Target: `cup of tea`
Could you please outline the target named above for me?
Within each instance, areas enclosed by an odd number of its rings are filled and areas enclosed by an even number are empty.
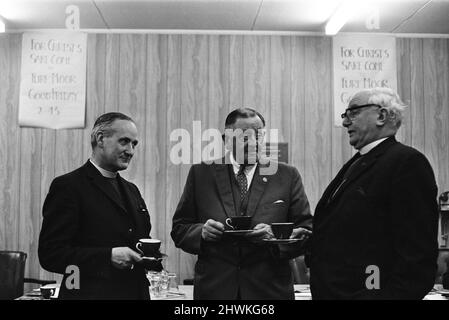
[[[227,218],[225,222],[231,229],[236,230],[249,230],[250,228],[252,216],[235,216],[233,217]]]
[[[43,286],[44,287],[40,287],[40,291],[43,298],[46,299],[50,299],[50,297],[54,295],[56,289],[55,287]]]
[[[291,222],[286,222],[282,223],[271,223],[271,229],[276,239],[289,239],[293,231],[294,224]]]
[[[140,239],[138,243],[136,244],[136,248],[143,256],[150,257],[154,256],[158,252],[161,245],[161,240],[157,239],[145,238],[144,239]]]

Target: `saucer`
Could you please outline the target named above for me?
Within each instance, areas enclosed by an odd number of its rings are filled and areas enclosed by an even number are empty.
[[[40,290],[39,292],[33,291],[34,292],[30,292],[25,295],[27,296],[34,297],[32,296],[38,297],[38,296],[40,297],[41,295]],[[39,290],[41,289],[37,289]]]
[[[253,231],[254,230],[226,230],[225,229],[224,234],[237,235],[244,235],[249,233]]]
[[[142,257],[142,260],[147,261],[161,261],[163,260],[162,256],[161,258],[149,257]]]
[[[439,289],[441,290],[436,290],[435,292],[442,295],[442,296],[449,297],[449,290],[445,289]]]
[[[274,244],[287,244],[294,243],[298,241],[300,241],[300,239],[276,239],[272,238],[274,239],[263,239],[264,242],[266,242]]]
[[[161,253],[160,257],[151,257],[143,256],[142,259],[146,261],[160,261],[168,257],[166,254],[162,253]]]

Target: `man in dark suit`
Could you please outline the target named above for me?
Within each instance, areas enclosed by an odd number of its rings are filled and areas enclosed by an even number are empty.
[[[297,169],[286,164],[261,161],[260,150],[263,140],[265,121],[261,114],[250,108],[236,109],[227,116],[226,123],[225,145],[228,151],[223,159],[211,164],[201,163],[191,167],[184,190],[173,218],[173,225],[171,235],[177,247],[199,256],[195,266],[194,287],[194,299],[294,299],[292,272],[289,265],[289,259],[302,253],[302,241],[283,245],[274,245],[265,240],[273,237],[270,226],[272,222],[293,222],[295,228],[290,238],[305,238],[311,231],[311,218],[309,204]],[[240,215],[248,215],[252,217],[250,231],[243,235],[234,235],[225,225],[226,218]]]
[[[92,156],[84,165],[74,171],[54,179],[51,185],[43,207],[43,222],[39,240],[39,257],[42,267],[51,272],[64,274],[59,295],[60,299],[149,299],[148,285],[141,256],[133,250],[139,238],[149,238],[151,226],[149,213],[137,187],[120,176],[117,172],[127,168],[134,153],[137,142],[137,129],[132,119],[122,113],[107,113],[97,119],[91,134]],[[79,269],[79,288],[72,286],[77,282],[69,277],[77,275],[69,265]]]
[[[344,126],[348,131],[350,144],[359,152],[346,163],[328,187],[317,205],[313,221],[315,230],[311,243],[310,271],[311,275],[311,290],[313,299],[421,299],[432,289],[436,272],[438,215],[436,202],[437,188],[433,171],[427,159],[421,152],[395,141],[395,135],[401,124],[404,105],[393,90],[386,88],[376,88],[355,93],[342,117]]]

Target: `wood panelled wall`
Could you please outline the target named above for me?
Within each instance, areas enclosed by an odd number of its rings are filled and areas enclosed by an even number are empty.
[[[223,35],[176,35],[88,34],[86,128],[73,130],[56,130],[17,127],[20,76],[21,34],[1,34],[0,42],[0,249],[24,251],[28,253],[26,277],[55,278],[40,268],[37,255],[37,246],[42,217],[41,210],[44,199],[53,178],[76,168],[85,162],[90,154],[89,134],[95,118],[104,112],[116,110],[129,114],[137,121],[141,142],[130,167],[123,175],[138,185],[148,205],[153,225],[152,236],[162,239],[164,251],[169,255],[165,268],[180,274],[181,279],[192,277],[194,257],[175,248],[169,234],[172,216],[183,188],[189,165],[175,165],[169,161],[169,151],[174,142],[170,142],[169,135],[174,129],[184,128],[192,132],[192,120],[202,120],[202,128],[222,128],[227,113],[235,107],[248,106],[257,108],[267,119],[269,128],[279,128],[281,141],[289,142],[289,162],[297,167],[302,175],[306,191],[313,209],[325,188],[352,153],[345,131],[333,125],[331,38],[325,37]],[[410,107],[398,136],[400,140],[417,148],[429,157],[436,174],[440,192],[449,188],[449,39],[397,39],[398,78],[399,92]]]

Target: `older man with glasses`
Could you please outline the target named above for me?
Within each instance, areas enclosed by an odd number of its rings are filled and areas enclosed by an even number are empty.
[[[437,237],[438,221],[437,198],[437,188],[433,171],[426,157],[417,150],[396,141],[395,135],[401,124],[405,106],[393,90],[386,88],[375,88],[359,92],[353,96],[346,111],[342,114],[343,124],[349,135],[349,143],[359,152],[346,163],[325,191],[317,206],[313,220],[314,232],[311,244],[310,266],[311,270],[311,291],[314,299],[421,299],[431,290],[434,283],[438,250]]]

